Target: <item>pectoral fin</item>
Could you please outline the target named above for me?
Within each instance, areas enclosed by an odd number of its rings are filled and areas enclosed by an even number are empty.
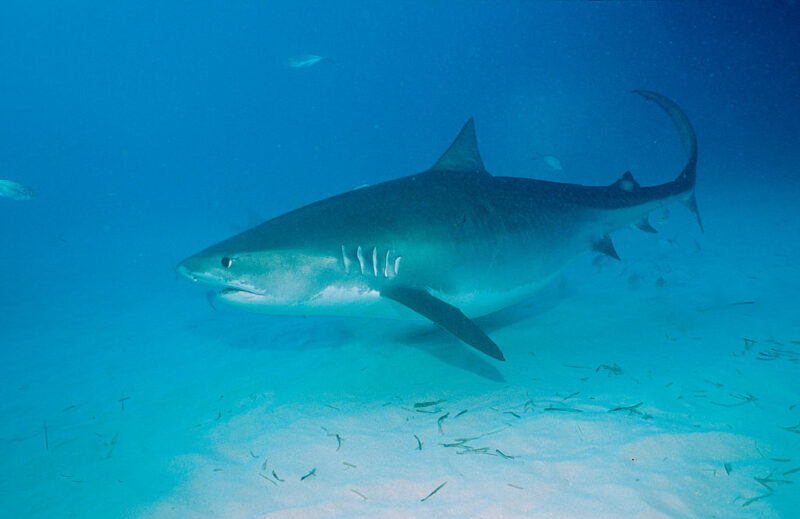
[[[397,302],[407,307],[434,322],[464,342],[482,352],[500,361],[505,361],[503,354],[495,343],[472,321],[468,318],[457,308],[437,298],[423,290],[400,286],[392,286],[382,290],[381,295]]]

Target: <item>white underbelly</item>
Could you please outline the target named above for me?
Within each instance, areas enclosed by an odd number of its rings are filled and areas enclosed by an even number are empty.
[[[225,290],[218,294],[218,299],[228,304],[248,311],[278,315],[321,315],[360,316],[415,320],[424,319],[421,315],[390,299],[382,297],[377,290],[360,288],[328,286],[310,299],[300,302],[283,302],[272,296],[255,294],[243,291]],[[467,291],[455,294],[432,291],[432,295],[458,308],[468,317],[473,318],[492,313],[530,298],[544,285],[546,281],[518,286],[505,291],[485,290]]]
[[[420,315],[393,301],[380,296],[379,292],[372,290],[347,289],[335,287],[328,287],[310,299],[300,302],[282,302],[269,295],[260,295],[242,291],[226,290],[218,294],[218,299],[230,305],[247,311],[277,315],[320,315],[359,316],[404,319],[423,319]]]

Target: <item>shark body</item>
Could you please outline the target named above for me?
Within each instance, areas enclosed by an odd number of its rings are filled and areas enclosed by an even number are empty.
[[[694,192],[697,155],[696,136],[687,117],[674,102],[655,92],[635,91],[664,109],[677,127],[687,154],[687,162],[675,181],[651,187],[641,187],[628,172],[610,186],[589,186],[489,175],[480,159],[472,118],[465,125],[454,142],[433,167],[421,173],[344,193],[286,213],[191,256],[179,264],[177,271],[192,280],[221,288],[218,299],[246,309],[276,314],[333,314],[428,318],[473,347],[499,360],[506,360],[498,347],[471,319],[527,300],[578,255],[593,250],[619,259],[608,234],[632,224],[647,232],[655,232],[646,219],[652,210],[681,201],[697,214]]]

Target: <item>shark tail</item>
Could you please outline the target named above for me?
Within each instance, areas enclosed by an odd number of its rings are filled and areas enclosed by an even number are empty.
[[[696,173],[697,156],[698,152],[696,134],[687,116],[675,102],[664,96],[655,92],[644,90],[634,90],[634,92],[655,103],[660,107],[670,116],[678,131],[684,148],[687,154],[687,162],[680,174],[673,182],[675,189],[687,193],[683,203],[695,216],[702,233],[704,229],[698,208],[695,195]]]

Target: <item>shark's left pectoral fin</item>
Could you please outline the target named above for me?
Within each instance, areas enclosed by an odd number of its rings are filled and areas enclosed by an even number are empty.
[[[506,361],[499,347],[472,321],[468,318],[457,308],[435,297],[426,291],[403,286],[390,286],[381,291],[382,296],[395,301],[409,308],[437,324],[469,345],[497,360]]]

